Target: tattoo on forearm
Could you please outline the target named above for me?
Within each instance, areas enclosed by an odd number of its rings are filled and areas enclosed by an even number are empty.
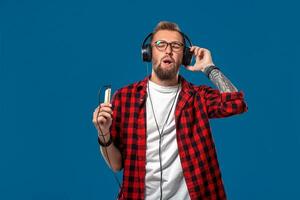
[[[225,92],[234,92],[238,91],[237,89],[230,81],[220,70],[216,69],[215,69],[211,71],[209,75],[209,79],[213,82],[222,93]]]

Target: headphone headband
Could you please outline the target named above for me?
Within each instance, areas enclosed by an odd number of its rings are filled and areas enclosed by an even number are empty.
[[[183,65],[190,65],[192,58],[192,52],[190,52],[190,46],[191,48],[193,46],[190,39],[189,39],[187,35],[186,36],[183,32],[177,31],[183,36],[184,42],[184,48],[182,62]],[[155,34],[153,33],[149,33],[145,38],[143,41],[141,49],[142,53],[142,60],[145,62],[151,62],[152,58],[152,47],[150,43],[146,44],[147,40],[152,36]],[[186,47],[186,41],[188,42],[189,46],[189,47]]]
[[[187,40],[189,44],[190,47],[193,46],[190,39],[189,39],[187,35],[186,35],[182,32],[178,31],[183,37],[185,43],[185,40]],[[146,42],[150,37],[154,35],[154,33],[149,33],[145,38],[143,41],[142,45],[142,49],[144,47]]]

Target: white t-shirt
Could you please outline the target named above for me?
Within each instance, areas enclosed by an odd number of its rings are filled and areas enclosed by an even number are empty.
[[[162,193],[163,199],[180,200],[190,200],[185,180],[183,176],[182,168],[179,156],[176,136],[175,113],[176,102],[180,91],[180,87],[173,107],[172,105],[178,88],[178,86],[169,86],[167,87],[158,85],[153,82],[149,81],[149,86],[150,94],[148,93],[146,104],[147,120],[146,167],[145,188],[145,200],[156,200],[160,199],[160,177],[161,175],[159,157],[159,133],[157,129],[149,96],[150,95],[152,102],[156,119],[161,132],[171,108],[172,107],[172,110],[168,120],[164,128],[161,141],[161,155],[163,176],[162,177]]]

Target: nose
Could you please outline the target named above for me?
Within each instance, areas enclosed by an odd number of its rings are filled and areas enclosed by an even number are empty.
[[[168,44],[166,50],[165,49],[166,54],[171,55],[173,51],[171,45],[172,44]]]

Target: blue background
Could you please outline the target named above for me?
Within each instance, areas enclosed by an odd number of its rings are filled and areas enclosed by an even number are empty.
[[[92,123],[92,113],[97,104],[97,94],[100,87],[109,83],[113,84],[113,90],[144,78],[147,73],[147,65],[141,62],[140,47],[142,41],[160,20],[167,20],[177,22],[183,31],[191,38],[194,44],[211,50],[214,61],[238,88],[244,92],[250,110],[245,114],[224,119],[211,120],[211,123],[228,199],[232,200],[299,199],[300,159],[300,141],[299,120],[296,116],[299,112],[299,34],[299,4],[289,1],[229,0],[225,1],[149,1],[127,0],[120,1],[71,0],[31,1],[21,0],[0,0],[0,7],[0,153],[0,199],[35,199],[79,200],[114,199],[119,188],[112,174],[99,153],[97,135]],[[203,74],[188,72],[182,68],[181,73],[190,81],[196,84],[212,84]]]

